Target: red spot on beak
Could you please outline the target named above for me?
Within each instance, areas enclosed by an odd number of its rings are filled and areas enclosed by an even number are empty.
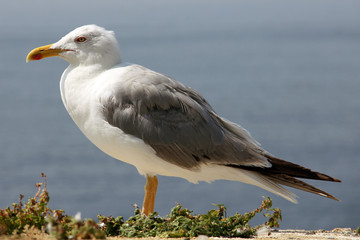
[[[41,60],[43,57],[41,53],[37,54],[33,56],[32,57],[33,60]]]

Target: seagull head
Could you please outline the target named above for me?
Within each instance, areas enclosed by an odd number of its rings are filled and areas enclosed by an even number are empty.
[[[72,31],[63,37],[56,43],[36,48],[29,53],[26,59],[27,62],[34,60],[40,60],[47,57],[57,56],[63,58],[71,64],[76,66],[81,65],[88,65],[99,64],[105,67],[111,67],[121,62],[120,51],[113,31],[109,31],[101,27],[94,25],[85,25]]]

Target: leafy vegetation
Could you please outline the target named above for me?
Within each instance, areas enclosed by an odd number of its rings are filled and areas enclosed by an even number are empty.
[[[98,214],[98,222],[91,219],[82,220],[78,217],[74,217],[64,214],[64,210],[52,210],[48,207],[49,197],[46,182],[46,174],[41,174],[45,182],[36,184],[38,190],[34,197],[29,199],[24,206],[22,202],[24,196],[20,195],[19,203],[13,203],[12,208],[0,209],[0,235],[22,234],[25,229],[34,228],[52,235],[57,239],[104,239],[108,236],[139,237],[195,237],[201,235],[217,237],[252,237],[261,226],[251,227],[248,222],[257,214],[261,213],[269,219],[264,224],[269,227],[279,227],[279,222],[281,219],[281,210],[272,208],[272,202],[270,198],[264,199],[260,207],[248,213],[242,215],[238,213],[233,216],[227,217],[226,212],[226,206],[219,204],[216,209],[211,210],[206,214],[195,214],[190,210],[184,208],[179,204],[172,209],[169,215],[165,217],[161,217],[156,213],[146,216],[142,215],[140,209],[136,207],[134,216],[125,221],[123,217],[106,217]]]
[[[253,228],[249,225],[249,221],[258,213],[265,211],[265,216],[269,218],[265,225],[272,227],[279,227],[279,220],[281,220],[281,213],[279,209],[272,209],[272,199],[268,198],[263,201],[261,206],[249,213],[242,215],[238,213],[233,216],[226,217],[226,207],[220,204],[216,205],[218,209],[214,209],[205,214],[201,215],[193,214],[191,210],[185,209],[179,204],[172,209],[170,214],[164,218],[159,217],[156,212],[147,217],[141,214],[140,209],[135,209],[135,215],[126,221],[121,217],[106,217],[99,215],[98,218],[103,225],[104,230],[108,236],[141,237],[195,237],[199,235],[203,235],[215,237],[250,237],[254,235],[259,226]]]
[[[0,209],[0,236],[3,235],[19,234],[23,233],[25,229],[35,228],[53,235],[58,239],[66,239],[70,238],[81,239],[105,239],[105,234],[97,225],[94,220],[90,220],[82,221],[65,214],[63,210],[51,210],[48,206],[50,198],[47,190],[46,175],[42,172],[42,176],[44,179],[44,183],[37,183],[36,186],[38,190],[34,197],[29,199],[27,203],[23,206],[22,200],[24,195],[20,195],[19,203],[13,203],[12,208],[8,207],[5,209]]]

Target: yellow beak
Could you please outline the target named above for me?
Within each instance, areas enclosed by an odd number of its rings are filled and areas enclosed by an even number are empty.
[[[59,53],[67,51],[71,51],[72,50],[64,49],[50,49],[50,47],[54,44],[49,44],[51,45],[42,46],[34,49],[27,55],[26,62],[32,61],[35,60],[40,60],[47,57],[59,56]]]

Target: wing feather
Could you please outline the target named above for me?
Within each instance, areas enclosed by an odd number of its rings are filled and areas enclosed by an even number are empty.
[[[102,101],[104,118],[112,125],[121,129],[126,133],[142,139],[154,149],[159,157],[181,167],[195,169],[202,164],[229,164],[250,166],[267,167],[271,166],[264,156],[264,152],[245,129],[218,116],[205,99],[195,91],[168,77],[139,66],[135,66],[142,72],[128,78],[112,97]]]

